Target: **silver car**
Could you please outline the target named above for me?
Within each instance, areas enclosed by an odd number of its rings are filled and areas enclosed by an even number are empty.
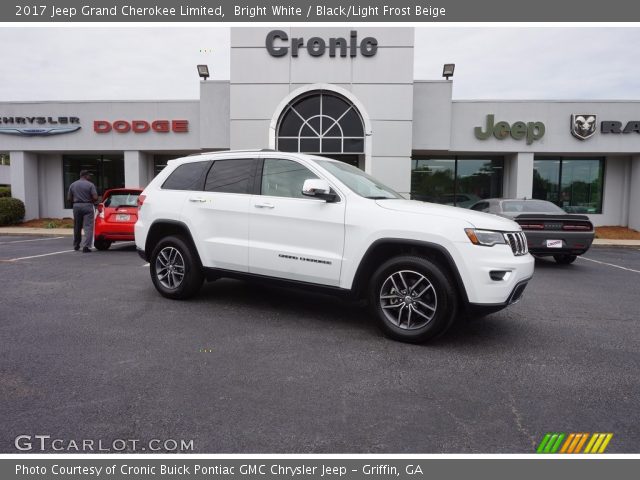
[[[590,247],[593,241],[595,233],[594,227],[587,216],[566,213],[563,209],[548,201],[531,199],[527,200],[515,199],[493,199],[480,200],[471,206],[472,210],[495,214],[516,221],[522,228],[526,236],[529,250],[534,256],[552,256],[558,264],[569,264],[575,261],[578,255],[584,254]]]

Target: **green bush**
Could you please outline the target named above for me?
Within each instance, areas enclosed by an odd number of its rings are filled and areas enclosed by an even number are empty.
[[[11,187],[0,186],[0,198],[11,197]]]
[[[5,225],[9,225],[19,223],[24,218],[25,212],[25,208],[24,204],[21,200],[13,198],[8,198],[0,198],[0,226]]]

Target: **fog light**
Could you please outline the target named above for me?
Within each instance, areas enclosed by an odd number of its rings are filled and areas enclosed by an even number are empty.
[[[489,272],[490,278],[495,281],[502,281],[506,279],[509,272],[508,271],[494,270]]]

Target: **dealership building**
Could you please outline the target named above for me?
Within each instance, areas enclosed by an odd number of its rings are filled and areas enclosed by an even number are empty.
[[[25,201],[27,218],[72,216],[64,193],[81,169],[93,170],[99,191],[112,187],[144,186],[173,158],[205,151],[266,148],[319,154],[344,161],[362,168],[409,198],[468,207],[479,199],[497,197],[548,199],[570,212],[587,214],[596,225],[617,225],[640,229],[640,101],[550,101],[452,100],[452,79],[414,80],[414,28],[231,28],[230,81],[201,80],[199,100],[26,102],[0,102],[0,184],[10,184],[13,196]]]

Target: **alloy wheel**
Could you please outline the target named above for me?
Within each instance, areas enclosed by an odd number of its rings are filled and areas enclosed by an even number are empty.
[[[178,288],[184,279],[185,271],[185,264],[184,259],[179,250],[171,246],[167,246],[160,251],[156,257],[155,268],[157,278],[161,285],[168,289],[174,289]]]
[[[381,286],[379,296],[380,307],[388,321],[400,329],[413,330],[426,326],[435,316],[437,309],[437,294],[431,282],[423,274],[410,270],[403,270],[395,272],[388,276]]]

